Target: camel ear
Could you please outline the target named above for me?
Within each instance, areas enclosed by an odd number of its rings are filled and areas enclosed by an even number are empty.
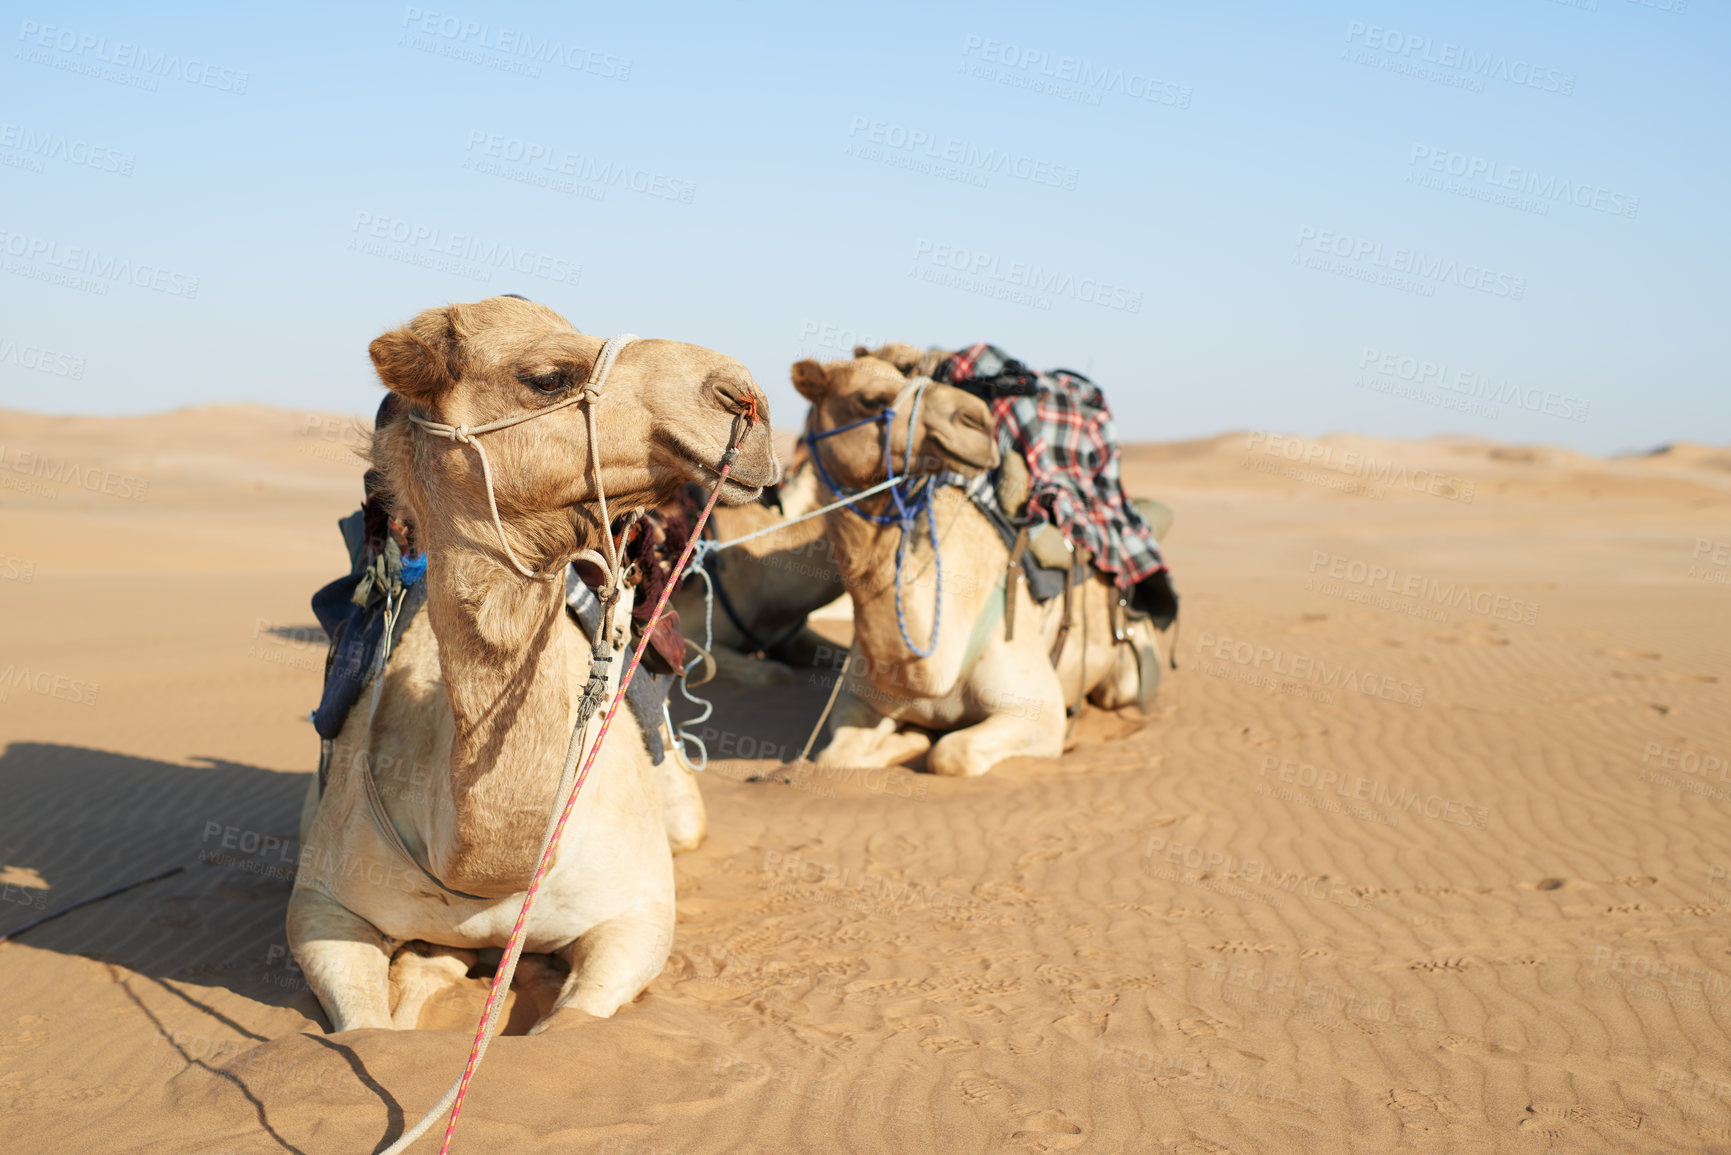
[[[375,339],[369,346],[369,353],[381,382],[388,388],[412,402],[429,403],[454,384],[460,374],[460,349],[452,308],[425,310],[406,326],[388,332]]]
[[[856,345],[853,349],[853,356],[857,359],[870,355],[870,350],[865,345]]]
[[[791,370],[792,383],[798,392],[807,400],[815,404],[823,398],[829,387],[826,370],[822,364],[814,360],[807,359],[795,363]]]

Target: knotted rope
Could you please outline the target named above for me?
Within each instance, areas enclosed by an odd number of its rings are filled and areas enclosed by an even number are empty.
[[[498,508],[490,460],[477,436],[513,426],[584,402],[590,465],[595,477],[602,535],[608,553],[605,559],[594,557],[609,576],[609,599],[617,595],[620,576],[617,549],[611,535],[611,524],[604,487],[601,483],[600,452],[595,423],[595,403],[602,399],[604,385],[622,348],[637,338],[632,334],[616,334],[606,340],[584,384],[571,396],[547,407],[522,412],[478,426],[455,425],[434,421],[411,412],[407,418],[423,432],[474,448],[481,464],[491,517],[505,556],[523,577],[545,581],[564,574],[564,562],[538,573],[524,565],[510,545]],[[578,558],[594,552],[579,550]]]

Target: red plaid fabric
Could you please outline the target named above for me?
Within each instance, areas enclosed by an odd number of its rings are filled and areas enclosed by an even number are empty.
[[[933,379],[969,389],[987,400],[994,415],[1002,449],[1020,451],[1030,469],[1029,517],[1055,525],[1072,545],[1090,551],[1097,569],[1111,575],[1116,585],[1125,589],[1167,569],[1152,532],[1123,494],[1119,448],[1110,411],[1100,389],[1082,374],[1064,370],[1036,373],[990,344],[976,344],[951,356],[934,370]]]

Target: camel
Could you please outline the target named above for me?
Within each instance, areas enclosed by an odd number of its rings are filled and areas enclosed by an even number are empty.
[[[705,582],[694,575],[687,579],[673,599],[684,632],[694,643],[704,644],[707,617],[716,675],[748,685],[789,684],[798,678],[790,666],[811,667],[827,642],[804,625],[810,614],[845,593],[820,517],[812,518],[712,555],[706,566],[716,590],[712,612],[705,607]],[[780,510],[762,502],[716,510],[711,519],[712,539],[725,542],[800,516],[832,499],[811,469],[792,467],[780,488]]]
[[[1115,640],[1117,589],[1093,571],[1073,591],[1065,640],[1056,667],[1049,656],[1066,618],[1063,598],[1037,603],[1022,590],[1007,598],[1005,581],[1010,554],[994,527],[958,486],[939,487],[929,509],[909,531],[897,610],[896,551],[903,531],[896,525],[880,526],[846,509],[826,514],[826,531],[853,601],[855,635],[831,721],[831,739],[815,760],[822,767],[884,768],[926,755],[927,769],[943,775],[974,776],[1015,755],[1057,756],[1065,743],[1067,703],[1085,699],[1112,710],[1137,701],[1141,685],[1136,652]],[[893,467],[916,475],[951,471],[976,476],[1000,463],[993,418],[985,403],[964,390],[904,376],[890,360],[861,355],[850,361],[800,361],[792,367],[793,384],[811,406],[812,452],[841,489],[857,490],[889,477],[881,425],[868,422],[826,438],[823,433],[894,410],[890,441]],[[934,516],[942,565],[941,600],[927,524]],[[887,494],[858,503],[870,514],[891,508]],[[1154,644],[1146,623],[1127,627],[1149,633],[1140,644]],[[920,419],[911,420],[917,395]]]
[[[743,410],[765,418],[746,433],[719,499],[732,505],[752,500],[779,477],[763,394],[741,363],[711,350],[668,340],[625,344],[596,399],[585,392],[605,344],[543,306],[509,296],[427,310],[372,342],[369,351],[380,380],[419,421],[475,426],[527,413],[537,417],[485,435],[492,482],[484,476],[479,440],[443,439],[412,418],[382,422],[371,451],[428,556],[426,605],[397,642],[370,709],[363,695],[334,741],[325,788],[313,782],[302,810],[302,859],[288,908],[288,943],[335,1030],[415,1027],[420,1009],[439,988],[462,977],[483,949],[506,944],[533,871],[591,662],[591,645],[565,611],[563,574],[579,548],[596,549],[609,529],[597,503],[597,471],[611,514],[660,503],[687,480],[711,486]],[[611,731],[567,829],[527,930],[525,951],[561,957],[570,969],[537,1031],[611,1014],[642,991],[664,966],[674,930],[674,881],[664,813],[697,793],[672,757],[652,767],[640,730],[625,716]],[[425,789],[380,788],[379,767],[424,767]],[[618,597],[604,626],[620,644],[629,639],[631,596]],[[605,692],[611,699],[629,652],[616,649]],[[554,964],[524,960],[550,975]]]

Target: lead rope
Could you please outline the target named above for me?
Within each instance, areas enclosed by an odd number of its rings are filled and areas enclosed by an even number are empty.
[[[539,860],[491,986],[464,1071],[438,1103],[382,1155],[399,1155],[428,1130],[436,1118],[449,1107],[450,1117],[439,1153],[448,1155],[468,1087],[489,1045],[520,957],[528,920],[541,885],[556,856],[558,845],[579,795],[673,591],[692,554],[695,538],[713,511],[745,435],[759,422],[755,399],[747,397],[747,410],[736,421],[737,432],[722,458],[717,479],[694,530],[663,589],[604,717],[599,731],[557,817],[545,834]],[[592,712],[582,711],[572,734],[561,775],[561,788],[576,762]],[[598,452],[591,452],[598,491],[601,487]],[[612,537],[604,523],[603,534]]]

